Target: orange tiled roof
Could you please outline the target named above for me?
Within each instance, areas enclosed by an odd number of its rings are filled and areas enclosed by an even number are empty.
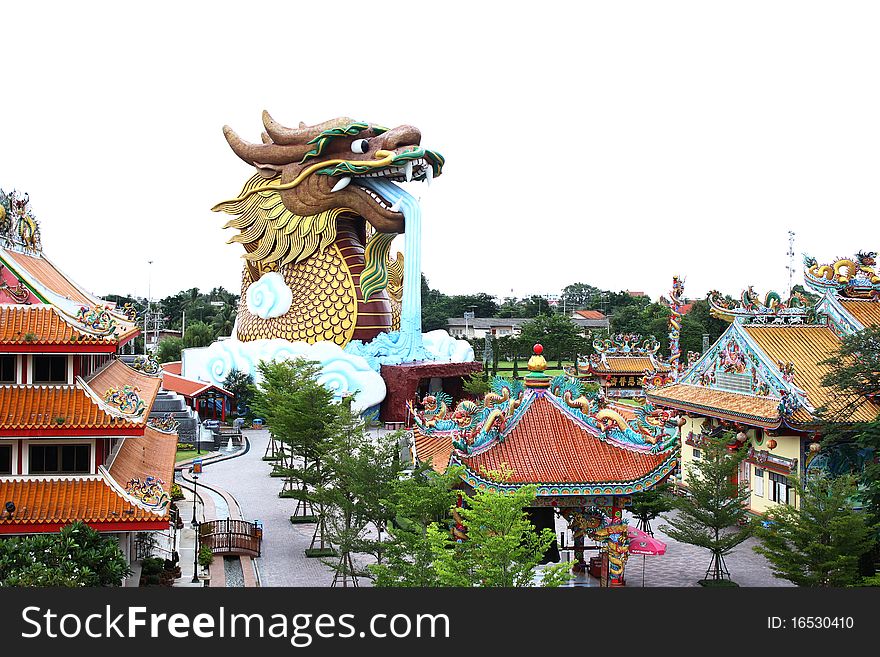
[[[471,471],[480,474],[482,469],[497,470],[505,464],[514,471],[509,483],[518,484],[578,483],[583,484],[626,483],[640,480],[653,472],[669,460],[669,454],[652,454],[627,450],[602,441],[582,428],[544,397],[540,395],[531,405],[502,441],[495,443],[486,451],[470,457],[460,456],[461,462]]]
[[[168,362],[161,365],[163,372],[172,374],[180,376],[182,369],[182,361],[175,361],[173,362]]]
[[[452,438],[450,435],[437,435],[427,436],[423,434],[416,428],[414,432],[417,459],[422,462],[430,463],[433,469],[440,473],[445,472],[448,466],[450,457],[453,451]]]
[[[745,330],[774,362],[781,361],[794,363],[794,384],[805,391],[810,404],[815,407],[826,405],[833,407],[836,402],[832,390],[821,385],[822,378],[829,371],[829,367],[818,364],[834,355],[840,346],[840,341],[830,328],[825,326],[745,326]],[[870,421],[880,415],[880,407],[866,399],[864,404],[855,411],[852,417],[853,421]],[[797,412],[793,420],[798,421],[807,420],[808,416],[805,411],[798,416]]]
[[[863,301],[847,300],[849,301],[840,300],[841,305],[863,325],[866,327],[876,326],[880,326],[880,302],[876,301]]]
[[[648,400],[653,403],[686,411],[744,421],[767,428],[775,428],[779,426],[780,420],[777,400],[713,389],[707,387],[684,384],[675,384],[647,392]]]
[[[143,437],[126,437],[118,451],[109,470],[110,474],[124,488],[126,483],[136,478],[143,481],[150,476],[159,477],[164,483],[164,488],[169,491],[173,480],[178,435],[163,433],[147,426]]]
[[[31,306],[0,306],[0,345],[8,346],[27,345],[73,345],[116,344],[121,337],[125,337],[139,329],[126,329],[122,336],[117,336],[107,338],[97,337],[79,330],[64,320],[52,306],[33,305]],[[25,341],[24,337],[29,334],[35,336],[33,340]]]
[[[598,320],[603,320],[607,318],[602,312],[595,310],[578,310],[574,311],[583,318],[587,319]]]
[[[162,521],[167,519],[167,515],[159,515],[132,503],[114,490],[102,477],[71,479],[36,479],[26,478],[0,479],[0,499],[14,502],[16,509],[12,519],[0,513],[0,531],[6,526],[38,524],[67,524],[79,520],[89,523],[110,523],[123,525],[131,522]]]
[[[10,385],[0,386],[0,430],[52,430],[132,428],[143,422],[143,418],[123,419],[109,413],[98,405],[79,385],[65,386]],[[64,417],[65,422],[59,424],[55,419]]]
[[[94,304],[94,300],[88,297],[69,279],[61,272],[45,257],[28,255],[9,250],[5,253],[13,260],[15,265],[20,268],[47,288],[62,297],[68,298],[79,304],[90,306]]]
[[[233,394],[218,386],[205,382],[188,379],[165,371],[162,380],[162,388],[166,390],[178,393],[186,397],[192,397],[197,396],[203,392],[212,389],[216,390],[228,396],[233,396]]]
[[[653,370],[654,366],[649,357],[637,356],[623,356],[609,355],[605,357],[608,364],[608,369],[602,364],[591,366],[593,372],[600,374],[614,374],[643,375],[646,370]],[[671,367],[658,363],[657,366],[658,371],[669,371]]]

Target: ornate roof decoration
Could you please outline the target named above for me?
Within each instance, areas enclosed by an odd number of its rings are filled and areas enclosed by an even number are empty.
[[[172,413],[165,413],[162,418],[150,417],[147,422],[148,426],[163,433],[177,433],[179,429],[180,424],[174,417]]]
[[[6,247],[34,253],[40,253],[42,249],[39,224],[31,211],[29,195],[20,193],[16,190],[7,193],[0,189],[0,244]]]
[[[99,305],[93,307],[81,306],[77,313],[75,320],[83,326],[87,332],[103,336],[115,336],[118,330],[118,326],[116,321],[107,309]]]
[[[104,394],[103,401],[109,405],[116,408],[124,415],[137,416],[143,415],[145,408],[145,403],[139,395],[140,388],[128,385],[124,385],[121,389],[114,387],[109,388]]]
[[[150,356],[138,356],[128,365],[133,369],[149,376],[159,376],[162,370],[160,365],[154,357]]]
[[[170,504],[171,499],[168,493],[164,488],[165,482],[157,477],[151,476],[147,476],[143,481],[139,478],[134,478],[128,481],[125,485],[125,492],[129,495],[135,498],[148,507],[158,510],[166,509]]]
[[[858,252],[854,258],[839,258],[831,264],[820,266],[815,258],[804,253],[804,276],[806,285],[820,293],[832,291],[843,298],[880,300],[880,276],[877,272],[876,252]]]
[[[726,298],[717,290],[710,291],[707,297],[711,313],[714,317],[731,322],[735,321],[758,324],[787,324],[798,325],[818,323],[815,309],[809,305],[809,301],[803,294],[796,292],[784,302],[776,291],[769,291],[762,300],[750,285],[741,295],[738,303]]]
[[[619,333],[610,336],[610,338],[594,340],[593,344],[594,348],[599,354],[606,355],[619,355],[648,356],[655,355],[659,350],[660,344],[653,336],[649,336],[643,340],[641,334],[627,333]]]
[[[30,292],[20,279],[0,263],[0,292],[3,296],[0,297],[1,302],[4,296],[10,299],[17,304],[23,304],[27,303],[30,296]],[[10,284],[9,280],[3,280],[6,278],[3,274],[5,269],[8,276],[15,279],[15,284]]]
[[[581,382],[557,375],[545,387],[526,387],[520,382],[496,377],[481,404],[465,399],[452,410],[435,395],[425,399],[423,408],[409,407],[415,419],[416,453],[420,455],[426,445],[436,452],[438,439],[445,438],[451,442],[449,461],[466,466],[465,480],[474,485],[508,489],[530,482],[539,484],[539,495],[589,495],[626,494],[652,486],[673,468],[679,435],[679,419],[675,414],[649,405],[637,408],[607,405],[597,392],[585,392]],[[515,478],[506,483],[490,482],[481,474],[483,465],[491,472],[501,459],[514,468]],[[532,372],[549,379],[539,369]]]

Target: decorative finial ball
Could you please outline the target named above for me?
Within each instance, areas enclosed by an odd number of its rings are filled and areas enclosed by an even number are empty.
[[[540,343],[536,343],[538,344],[535,344],[533,350],[535,354],[539,355],[543,353],[543,347]]]
[[[809,451],[813,453],[815,453],[819,452],[821,448],[821,444],[818,442],[814,442],[809,444]]]
[[[738,442],[743,443],[747,440],[747,434],[741,431],[737,433],[736,438]]]
[[[767,446],[769,450],[773,450],[777,445],[777,441],[773,439],[772,439],[768,441]]]

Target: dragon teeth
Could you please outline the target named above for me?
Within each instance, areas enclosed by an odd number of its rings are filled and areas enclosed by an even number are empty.
[[[336,184],[332,189],[330,193],[340,191],[345,188],[349,185],[352,179],[351,177],[342,177]]]

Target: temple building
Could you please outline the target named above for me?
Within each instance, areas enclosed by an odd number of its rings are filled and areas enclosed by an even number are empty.
[[[880,278],[875,273],[873,252],[820,267],[813,258],[806,259],[805,284],[819,296],[815,304],[797,292],[784,302],[776,292],[769,292],[762,301],[750,286],[736,303],[725,300],[717,291],[708,294],[712,313],[732,323],[716,343],[683,373],[674,384],[648,391],[647,398],[655,406],[687,413],[682,430],[681,462],[684,473],[701,455],[701,447],[708,436],[725,436],[732,445],[748,444],[748,456],[740,468],[739,479],[750,489],[749,509],[762,514],[777,503],[799,505],[798,495],[787,476],[804,474],[817,467],[836,472],[860,467],[850,450],[820,449],[818,409],[825,407],[832,411],[841,401],[821,382],[829,367],[821,363],[835,354],[843,337],[880,323]],[[848,415],[851,421],[871,421],[880,414],[880,405],[867,398]],[[855,455],[856,460],[867,458],[867,454]]]
[[[39,229],[26,195],[0,193],[0,535],[20,535],[55,532],[74,521],[84,521],[99,532],[117,535],[128,560],[136,559],[133,533],[167,531],[169,527],[169,495],[178,438],[173,426],[149,426],[147,418],[160,385],[159,367],[140,359],[133,368],[116,357],[131,346],[139,332],[133,307],[119,309],[84,290],[61,271],[42,252]]]
[[[530,372],[522,381],[495,378],[481,403],[463,399],[452,409],[452,399],[440,392],[422,399],[418,408],[410,405],[415,422],[413,430],[413,456],[416,461],[429,462],[436,471],[444,471],[451,466],[463,466],[462,487],[463,491],[487,490],[506,491],[534,483],[538,494],[530,514],[536,527],[554,527],[556,514],[566,519],[575,542],[575,569],[584,569],[584,539],[599,541],[603,560],[611,585],[623,585],[629,532],[622,514],[631,494],[651,488],[666,479],[678,463],[679,423],[675,414],[646,405],[639,408],[606,403],[598,393],[585,393],[580,382],[565,376],[550,377],[544,374],[546,363],[539,344],[528,364]]]
[[[660,343],[653,337],[643,339],[640,334],[614,334],[608,338],[594,340],[593,345],[595,353],[585,360],[579,360],[575,366],[564,367],[567,376],[598,385],[602,388],[607,398],[627,398],[641,400],[645,398],[645,385],[654,386],[664,385],[672,380],[672,365],[659,356]]]

